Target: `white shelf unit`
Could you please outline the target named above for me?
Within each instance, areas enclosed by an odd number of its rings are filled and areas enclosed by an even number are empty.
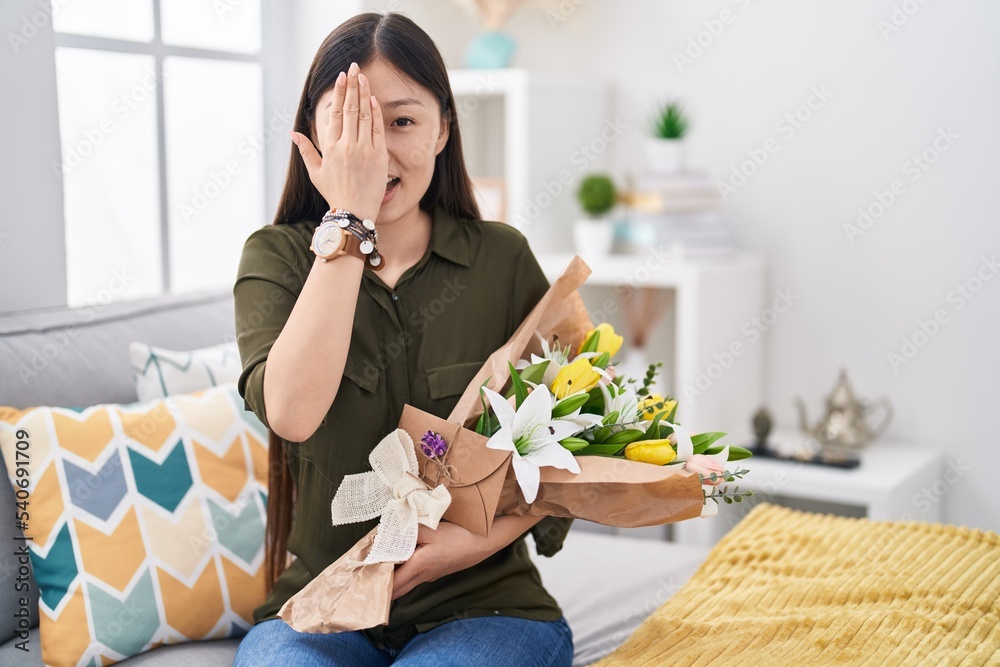
[[[559,74],[534,72],[517,68],[501,69],[453,69],[448,72],[455,96],[464,152],[471,177],[503,179],[505,191],[505,215],[501,217],[524,232],[535,252],[559,250],[572,243],[571,222],[579,216],[574,190],[583,176],[593,171],[607,171],[612,140],[604,139],[615,132],[609,128],[607,86],[598,80]]]
[[[739,466],[749,471],[743,479],[729,485],[755,491],[755,496],[738,504],[720,505],[718,517],[683,522],[676,525],[675,537],[686,544],[710,547],[760,502],[769,502],[807,511],[815,511],[882,521],[907,520],[937,523],[942,520],[944,500],[949,488],[962,476],[954,471],[949,475],[942,449],[918,443],[880,440],[861,450],[861,465],[853,470],[759,457],[738,462]],[[792,428],[784,427],[769,435],[768,442],[797,446],[804,445],[810,438]]]
[[[653,329],[646,347],[649,361],[663,361],[656,388],[679,399],[677,420],[694,431],[722,430],[728,434],[720,443],[738,444],[750,438],[752,417],[763,401],[763,334],[752,341],[745,331],[764,308],[765,271],[762,257],[754,253],[740,252],[721,258],[693,260],[670,260],[651,249],[645,254],[614,254],[587,261],[593,272],[579,291],[595,323],[606,320],[620,333],[626,332],[621,286],[643,287],[667,290],[671,298],[660,322]],[[537,257],[549,281],[556,279],[573,256],[568,253],[537,253]],[[618,532],[660,538],[669,534],[663,527]],[[724,369],[723,361],[737,343],[743,348]],[[682,534],[690,521],[674,525],[674,536]]]

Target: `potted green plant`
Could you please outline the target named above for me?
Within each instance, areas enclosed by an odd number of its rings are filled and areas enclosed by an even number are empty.
[[[655,172],[668,173],[682,171],[684,167],[684,139],[688,129],[688,119],[683,109],[679,103],[673,101],[663,105],[658,109],[651,122],[651,137],[647,138],[646,145],[647,162],[650,169]]]
[[[580,256],[603,256],[609,253],[613,242],[614,230],[613,222],[608,214],[614,207],[617,201],[617,192],[613,180],[605,174],[590,174],[582,180],[576,194],[580,204],[587,217],[576,221],[573,226],[574,243]]]

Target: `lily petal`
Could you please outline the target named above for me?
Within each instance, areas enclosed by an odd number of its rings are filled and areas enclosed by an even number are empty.
[[[576,457],[571,452],[560,445],[556,442],[547,444],[531,451],[524,458],[529,462],[539,466],[549,466],[567,470],[576,473],[580,473],[580,467]]]
[[[483,391],[487,397],[492,408],[502,426],[512,427],[515,417],[515,412],[513,407],[501,395],[485,386]]]
[[[529,431],[533,426],[551,421],[552,403],[552,397],[547,387],[538,387],[533,391],[529,393],[515,413],[513,420],[513,430],[515,438]]]
[[[532,463],[519,456],[515,456],[512,460],[515,476],[522,493],[529,504],[535,501],[539,484],[540,474],[538,467]]]
[[[693,444],[690,435],[687,430],[678,424],[673,424],[665,420],[661,419],[660,423],[672,426],[677,436],[677,461],[685,461],[694,455],[693,448]]]
[[[705,455],[721,464],[724,469],[725,465],[728,461],[729,449],[729,445],[726,445],[721,451],[715,454],[709,455]]]
[[[516,449],[509,426],[502,426],[499,430],[490,437],[486,444],[486,448],[501,450],[514,451],[516,454]]]

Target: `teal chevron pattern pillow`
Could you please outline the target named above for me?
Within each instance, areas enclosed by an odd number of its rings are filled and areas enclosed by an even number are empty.
[[[139,401],[147,401],[175,394],[182,394],[237,381],[242,370],[242,365],[237,344],[232,342],[186,352],[163,349],[139,342],[133,342],[128,349]]]
[[[42,661],[52,667],[84,667],[108,665],[160,645],[243,635],[253,623],[253,610],[264,602],[264,525],[266,517],[267,431],[253,413],[246,410],[234,382],[190,393],[130,404],[104,404],[78,409],[42,407],[23,409],[0,407],[0,449],[18,500],[25,503],[24,533],[40,594],[39,609]]]

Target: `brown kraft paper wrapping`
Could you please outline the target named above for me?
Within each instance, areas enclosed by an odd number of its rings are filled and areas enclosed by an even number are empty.
[[[286,601],[277,615],[294,629],[301,632],[330,633],[368,628],[387,623],[391,598],[394,563],[361,564],[373,544],[376,528],[372,530],[340,558],[325,569],[300,591]]]
[[[676,466],[663,466],[599,456],[577,456],[582,471],[578,474],[550,467],[541,467],[538,494],[533,504],[526,503],[515,478],[512,466],[506,476],[497,509],[497,515],[528,516],[551,516],[583,519],[615,527],[637,527],[661,525],[699,517],[703,506],[702,486],[698,475],[683,470]]]
[[[575,517],[622,528],[657,525],[699,517],[704,499],[698,476],[676,468],[595,456],[579,456],[580,474],[543,466],[537,499],[531,506],[524,502],[511,467],[511,452],[485,448],[488,438],[472,431],[481,412],[480,387],[489,377],[487,387],[500,392],[510,377],[508,364],[541,352],[535,331],[550,341],[553,335],[574,350],[594,326],[577,291],[592,271],[580,257],[574,256],[508,341],[489,357],[465,390],[447,421],[407,404],[398,423],[413,439],[422,479],[431,487],[444,483],[453,499],[443,518],[480,535],[488,535],[494,515]],[[277,615],[297,631],[323,633],[366,629],[388,623],[394,567],[392,563],[359,566],[371,547],[377,527],[281,607]],[[418,445],[426,430],[438,431],[449,445],[445,460],[448,470],[426,456]]]

